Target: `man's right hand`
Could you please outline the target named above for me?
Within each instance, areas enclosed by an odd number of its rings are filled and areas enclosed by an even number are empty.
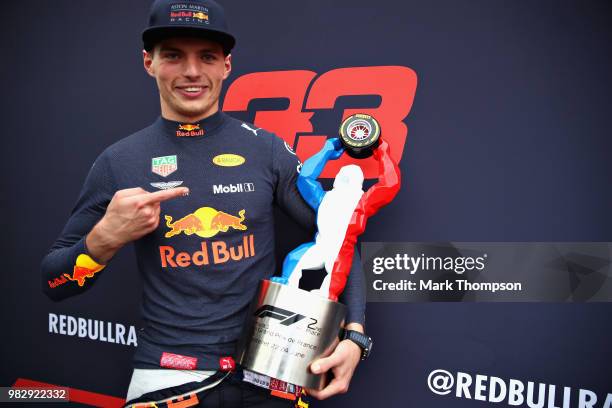
[[[160,220],[160,202],[189,194],[189,188],[181,187],[158,191],[151,193],[139,187],[117,191],[107,207],[105,215],[94,227],[86,238],[86,246],[91,256],[99,263],[106,264],[120,248],[132,241],[136,240],[153,231],[157,228]]]

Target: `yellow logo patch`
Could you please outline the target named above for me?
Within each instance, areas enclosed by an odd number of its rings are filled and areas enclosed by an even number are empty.
[[[232,154],[222,154],[214,157],[212,160],[213,163],[218,166],[229,167],[239,166],[245,163],[246,159],[240,155]]]

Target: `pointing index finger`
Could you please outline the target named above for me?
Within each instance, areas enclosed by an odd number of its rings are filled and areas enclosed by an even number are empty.
[[[189,189],[186,187],[171,188],[173,189],[162,190],[151,193],[149,193],[145,196],[144,201],[147,204],[157,203],[181,196],[189,195]]]

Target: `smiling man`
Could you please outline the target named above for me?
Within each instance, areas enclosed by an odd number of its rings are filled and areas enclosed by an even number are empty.
[[[157,0],[151,9],[148,29],[143,32],[143,60],[145,71],[157,81],[160,97],[161,115],[153,124],[110,146],[96,159],[65,228],[42,263],[43,291],[57,301],[87,291],[104,273],[105,266],[121,248],[133,241],[143,282],[143,318],[145,326],[139,333],[133,373],[127,396],[128,404],[154,404],[159,407],[181,400],[181,406],[232,407],[292,407],[291,392],[280,394],[245,381],[233,358],[249,304],[261,279],[269,278],[275,269],[273,205],[277,205],[306,228],[313,231],[316,217],[295,188],[299,162],[291,148],[276,135],[232,118],[218,110],[222,83],[231,73],[231,51],[236,41],[227,28],[222,7],[210,0],[173,1]],[[312,364],[313,372],[333,371],[334,378],[324,390],[309,392],[320,400],[346,390],[363,351],[356,341],[342,339],[331,355]],[[348,305],[347,329],[363,332],[365,302],[360,265],[356,260],[342,301]]]
[[[186,122],[195,122],[204,117],[214,114],[218,109],[218,104],[223,80],[227,78],[231,70],[231,55],[224,55],[222,47],[219,43],[204,39],[188,37],[180,37],[167,39],[162,41],[150,51],[143,51],[145,70],[156,79],[159,91],[162,114],[167,119]]]

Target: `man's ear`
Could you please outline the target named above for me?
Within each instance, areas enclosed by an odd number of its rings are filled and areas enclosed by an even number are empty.
[[[231,58],[232,58],[231,54],[230,54],[226,56],[224,62],[225,67],[225,71],[223,77],[224,80],[228,78],[231,72]]]
[[[150,75],[150,76],[155,77],[155,75],[153,67],[153,53],[154,51],[149,52],[143,49],[143,63],[145,71]]]

